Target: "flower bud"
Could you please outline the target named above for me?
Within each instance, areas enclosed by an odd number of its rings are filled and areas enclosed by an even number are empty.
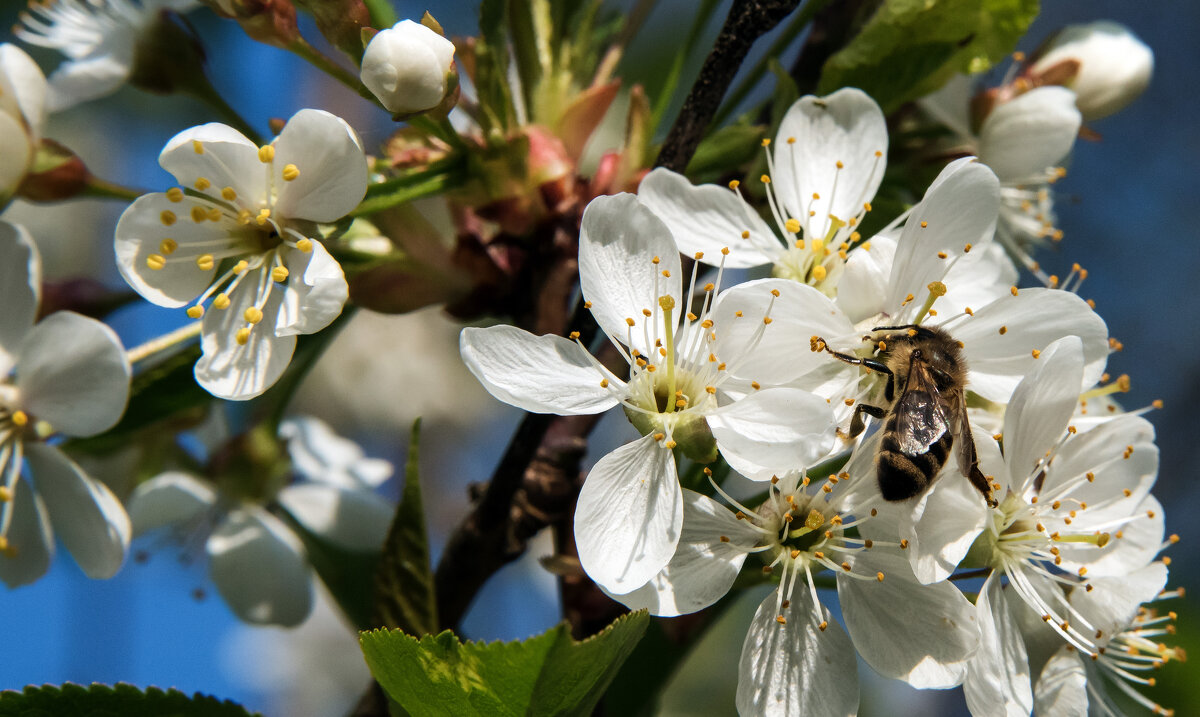
[[[426,26],[410,20],[405,20],[376,34],[370,41],[363,56],[361,78],[363,82],[389,111],[397,115],[421,112],[437,107],[455,87],[453,67],[454,46],[451,42]]]
[[[1048,82],[1068,87],[1076,93],[1076,104],[1086,122],[1110,115],[1125,107],[1143,92],[1149,83],[1153,68],[1153,52],[1126,27],[1111,21],[1098,21],[1090,24],[1068,26],[1054,36],[1042,50],[1030,68],[1033,77],[1046,76]]]
[[[45,121],[47,85],[45,77],[34,61],[22,50],[13,44],[5,43],[0,45],[0,137],[4,138],[0,143],[0,209],[8,201],[32,166],[41,138],[41,132]]]

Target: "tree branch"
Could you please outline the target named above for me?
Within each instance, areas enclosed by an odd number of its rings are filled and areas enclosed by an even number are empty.
[[[752,45],[759,37],[768,32],[799,5],[800,0],[735,0],[717,38],[659,153],[655,164],[679,172],[683,172],[708,128],[728,88]]]

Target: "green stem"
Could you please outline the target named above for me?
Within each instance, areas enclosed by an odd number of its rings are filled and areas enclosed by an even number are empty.
[[[436,120],[426,114],[419,114],[409,117],[405,120],[409,125],[422,131],[458,149],[467,149],[465,144],[446,116]]]
[[[366,6],[370,15],[373,27],[380,30],[389,28],[396,24],[398,19],[391,0],[363,0]]]
[[[380,182],[369,185],[366,194],[365,199],[371,199],[388,195],[397,191],[419,185],[430,178],[446,174],[462,171],[464,166],[463,157],[452,155],[427,165],[424,169],[411,172]]]
[[[377,196],[368,196],[350,215],[356,217],[370,215],[417,199],[438,194],[457,186],[460,182],[460,173],[457,169],[444,173],[430,174],[422,173],[420,180],[413,183],[406,182],[391,193]]]
[[[80,196],[104,199],[112,199],[132,202],[148,191],[128,187],[104,180],[89,174],[86,185]]]
[[[201,75],[197,80],[182,88],[186,93],[201,101],[215,111],[222,120],[236,129],[257,145],[264,144],[263,137],[230,105],[225,100],[206,77]]]
[[[712,13],[718,5],[718,0],[704,0],[696,14],[683,46],[675,55],[651,113],[651,126],[657,129],[673,98],[684,65],[694,49],[700,34],[708,23]]]
[[[319,51],[302,38],[300,36],[286,48],[292,52],[362,97],[382,108],[380,101],[362,83],[357,75],[343,67]]]
[[[756,86],[769,67],[771,60],[777,58],[796,37],[799,33],[830,0],[808,0],[779,36],[753,67],[749,70],[739,84],[728,96],[714,118],[712,126],[717,127],[721,126]]]

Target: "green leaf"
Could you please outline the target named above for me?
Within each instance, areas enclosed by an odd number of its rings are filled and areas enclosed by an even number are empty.
[[[419,434],[421,422],[419,418],[413,424],[405,473],[405,483],[401,499],[384,545],[383,555],[375,572],[374,624],[399,629],[411,635],[432,634],[437,628],[438,622],[433,573],[431,569],[419,474]]]
[[[51,715],[71,715],[75,717],[107,717],[119,715],[123,717],[247,717],[252,714],[238,704],[197,693],[190,696],[173,688],[165,691],[156,687],[141,689],[123,682],[112,686],[97,684],[86,687],[66,682],[61,687],[52,685],[28,686],[21,692],[10,690],[0,692],[0,716],[41,717]]]
[[[1037,14],[1039,0],[885,0],[857,36],[825,63],[818,91],[823,95],[842,87],[857,87],[868,92],[888,114],[904,103],[934,91],[957,72],[981,73],[1009,53]]]
[[[733,124],[721,128],[710,134],[701,142],[686,169],[685,174],[695,181],[715,180],[723,173],[749,162],[756,156],[760,148],[764,130],[763,126],[744,124]]]
[[[345,615],[359,629],[368,629],[377,625],[373,618],[374,588],[374,575],[380,560],[380,554],[348,551],[329,542],[309,531],[291,516],[285,513],[288,524],[302,540],[310,563]]]
[[[509,47],[505,21],[508,11],[508,0],[482,0],[479,11],[479,36],[475,45],[476,61],[476,74],[474,78],[485,131],[490,132],[496,131],[503,132],[515,123],[515,114],[508,78]]]
[[[461,643],[451,631],[418,639],[397,630],[377,630],[360,634],[360,643],[371,672],[391,698],[415,717],[442,715],[466,716],[475,715],[589,715],[605,689],[646,630],[649,620],[645,610],[620,617],[602,632],[581,642],[572,640],[566,623],[519,643]]]

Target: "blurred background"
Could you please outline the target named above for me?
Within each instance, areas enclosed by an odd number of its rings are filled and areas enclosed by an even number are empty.
[[[1147,92],[1126,110],[1092,125],[1103,139],[1079,143],[1066,178],[1057,185],[1059,224],[1067,236],[1058,248],[1037,256],[1049,272],[1065,275],[1076,260],[1091,272],[1079,294],[1091,299],[1125,349],[1111,357],[1109,371],[1134,379],[1123,405],[1137,409],[1161,397],[1166,407],[1148,416],[1157,428],[1162,460],[1156,494],[1167,509],[1167,529],[1183,538],[1171,551],[1172,583],[1200,596],[1196,544],[1200,539],[1200,486],[1195,439],[1200,423],[1200,290],[1200,174],[1199,93],[1188,89],[1200,66],[1200,3],[1178,3],[1159,12],[1125,0],[1060,0],[1046,5],[1020,49],[1029,51],[1061,25],[1109,18],[1128,25],[1156,54],[1155,76]],[[47,577],[32,586],[0,593],[5,620],[0,689],[41,683],[121,681],[215,694],[271,715],[338,715],[351,706],[369,680],[353,634],[326,603],[299,629],[251,628],[240,624],[211,589],[204,564],[178,561],[175,551],[137,543],[148,555],[105,583],[90,581],[62,554]],[[293,407],[321,417],[364,444],[369,454],[403,464],[410,422],[423,415],[422,471],[435,560],[443,540],[467,509],[466,484],[486,479],[519,414],[487,396],[459,363],[457,325],[435,309],[393,318],[361,312],[315,369]],[[355,126],[370,152],[395,128],[382,112],[287,53],[253,42],[236,26],[202,9],[188,16],[208,48],[211,79],[228,101],[264,133],[268,117],[285,118],[304,107],[328,108]],[[215,119],[207,108],[186,98],[152,96],[127,88],[104,100],[87,103],[52,117],[46,134],[73,148],[97,175],[127,185],[161,191],[172,179],[155,162],[164,142],[186,127]],[[120,285],[112,254],[112,234],[122,203],[87,200],[62,203],[53,211],[16,202],[2,218],[25,224],[40,245],[47,279],[87,276]],[[550,546],[543,540],[527,558],[503,570],[482,592],[465,624],[466,637],[483,640],[524,638],[559,621],[554,581],[535,562]],[[761,595],[745,595],[706,638],[710,643],[671,686],[667,714],[732,714],[737,660],[746,625]],[[965,714],[960,691],[928,694],[877,678],[863,665],[863,714]],[[184,315],[139,303],[113,316],[112,323],[129,347],[183,322]],[[441,0],[435,6],[397,1],[398,16],[416,19],[429,8],[450,35],[475,33],[476,2]],[[668,45],[642,41],[633,45],[620,73],[655,97]],[[642,39],[682,35],[692,0],[660,0],[642,33]],[[1200,701],[1198,687],[1185,685],[1184,668],[1164,671],[1153,697],[1183,714]],[[1195,649],[1199,635],[1193,598],[1170,606],[1180,613],[1179,645]],[[594,455],[601,456],[627,423],[606,421],[596,435]],[[22,2],[0,4],[0,27],[12,26]],[[119,483],[122,467],[110,464],[94,470]],[[30,50],[48,74],[58,58]],[[697,51],[684,78],[686,88],[704,56]],[[707,37],[714,37],[729,2],[724,3]],[[611,3],[626,11],[631,0]]]

